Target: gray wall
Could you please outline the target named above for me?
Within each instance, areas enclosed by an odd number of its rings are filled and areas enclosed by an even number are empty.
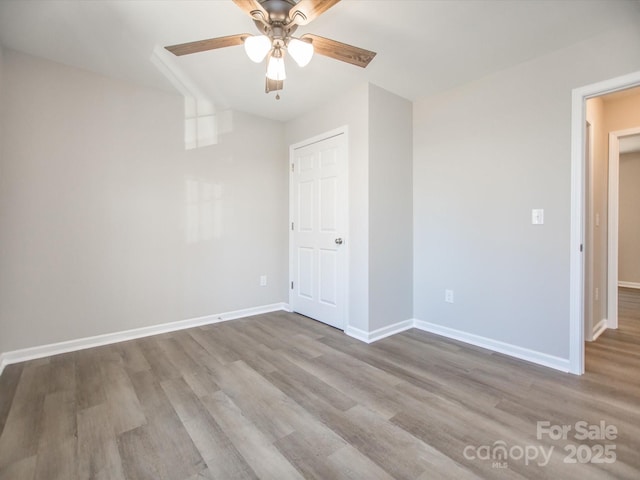
[[[287,301],[287,156],[282,123],[237,113],[228,114],[217,145],[184,151],[184,105],[183,98],[4,50],[0,124],[5,133],[0,154],[0,352],[246,308]],[[259,287],[259,275],[268,274],[268,287]]]
[[[370,291],[369,302],[369,327],[371,331],[413,318],[412,237],[413,207],[412,190],[412,103],[374,85],[369,85],[369,280]]]
[[[414,108],[414,314],[418,319],[564,359],[569,358],[569,267],[571,130],[571,93],[574,88],[640,70],[640,48],[620,48],[640,44],[640,29],[628,28],[603,35],[505,70],[439,95],[416,102]],[[545,225],[531,225],[531,208],[545,208]],[[454,289],[455,304],[444,303],[444,289]]]
[[[634,283],[640,287],[640,152],[620,154],[619,176],[619,281]]]

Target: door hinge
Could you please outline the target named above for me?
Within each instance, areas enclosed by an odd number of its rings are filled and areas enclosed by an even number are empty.
[[[291,284],[291,288],[293,291],[294,287],[294,283],[292,280]]]
[[[291,172],[293,173],[295,170],[295,165],[293,162],[291,165]]]
[[[294,231],[294,222],[292,222],[291,225],[291,230]]]
[[[580,244],[580,252],[583,252],[583,244]]]

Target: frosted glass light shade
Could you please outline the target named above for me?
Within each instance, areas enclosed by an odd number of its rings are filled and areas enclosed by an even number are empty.
[[[253,62],[260,63],[271,49],[271,41],[268,36],[262,35],[257,36],[251,36],[246,38],[244,43],[245,50],[248,56]]]
[[[267,66],[267,71],[266,75],[269,79],[277,81],[286,79],[286,75],[284,61],[283,57],[278,57],[270,56]]]
[[[295,38],[292,38],[289,43],[287,49],[289,53],[296,63],[301,67],[306,66],[310,61],[314,53],[314,49],[312,44]]]

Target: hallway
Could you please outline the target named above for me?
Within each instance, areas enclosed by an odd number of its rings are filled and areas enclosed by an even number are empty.
[[[586,372],[597,374],[611,374],[620,377],[621,381],[628,382],[633,379],[637,379],[640,361],[640,290],[620,287],[618,292],[619,304],[619,328],[615,330],[607,330],[594,342],[587,342],[585,354]],[[610,362],[612,354],[615,354],[615,362]]]

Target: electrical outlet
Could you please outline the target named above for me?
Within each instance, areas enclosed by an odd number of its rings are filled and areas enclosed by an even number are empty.
[[[453,290],[451,290],[447,289],[446,291],[445,289],[445,302],[450,303],[454,303],[454,294]]]
[[[261,275],[259,281],[260,286],[267,286],[267,276],[265,275]]]

